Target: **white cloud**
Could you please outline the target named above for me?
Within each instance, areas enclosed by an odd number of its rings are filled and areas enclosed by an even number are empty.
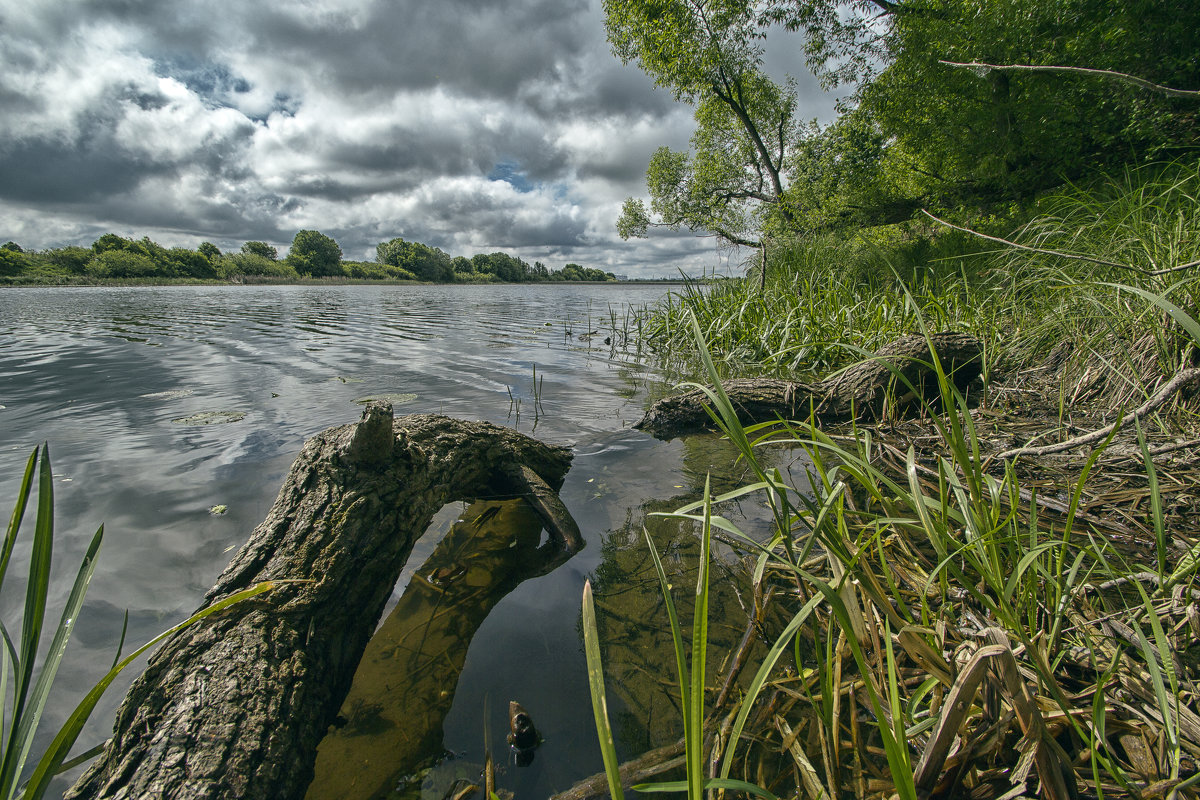
[[[677,262],[697,271],[703,260],[718,261],[710,240],[664,233],[641,242],[621,242],[613,227],[623,197],[644,192],[643,173],[650,154],[660,145],[684,147],[691,130],[690,109],[675,104],[636,69],[621,65],[607,50],[598,0],[462,0],[397,4],[380,0],[317,0],[272,5],[223,0],[200,4],[182,0],[32,3],[0,0],[0,188],[0,236],[33,248],[87,242],[107,230],[190,247],[207,238],[227,248],[255,238],[286,246],[295,230],[314,227],[336,237],[348,256],[370,257],[377,242],[395,236],[426,242],[456,254],[501,250],[556,266],[570,260],[632,274],[672,273]]]

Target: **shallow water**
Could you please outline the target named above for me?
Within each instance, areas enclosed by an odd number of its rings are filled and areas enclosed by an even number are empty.
[[[224,287],[5,289],[0,296],[0,502],[11,504],[26,456],[36,443],[49,442],[56,476],[57,540],[53,601],[61,606],[87,541],[101,522],[107,530],[101,560],[46,718],[56,724],[111,662],[126,608],[129,613],[128,643],[136,645],[189,614],[254,526],[264,517],[304,439],[327,427],[357,420],[363,398],[386,395],[402,413],[433,412],[497,422],[572,448],[576,457],[561,494],[588,542],[583,552],[549,573],[504,586],[465,642],[461,666],[446,671],[447,706],[442,723],[442,773],[478,770],[487,740],[503,765],[508,700],[518,700],[529,710],[545,740],[529,767],[506,766],[498,784],[522,797],[546,796],[599,769],[578,626],[580,594],[585,577],[596,583],[621,751],[627,756],[677,737],[678,723],[661,681],[671,673],[661,611],[641,532],[648,512],[672,509],[697,497],[711,463],[733,463],[728,448],[708,437],[663,444],[629,427],[665,388],[664,377],[621,336],[627,307],[654,302],[664,287],[551,286],[350,287]],[[691,525],[650,518],[649,528],[684,586],[695,568]],[[457,519],[472,513],[462,503],[445,509],[416,547],[392,602]],[[104,739],[130,675],[103,700],[80,742],[80,750]],[[15,633],[23,593],[14,582],[0,599],[0,612]],[[717,647],[741,637],[740,622],[714,624]],[[740,617],[735,594],[730,593],[713,608],[717,619]],[[758,525],[762,511],[750,503],[732,513]],[[403,765],[396,765],[383,795],[388,797],[402,782]],[[18,550],[9,575],[22,575],[28,553]],[[737,474],[716,477],[731,486]],[[518,535],[510,525],[497,536]]]

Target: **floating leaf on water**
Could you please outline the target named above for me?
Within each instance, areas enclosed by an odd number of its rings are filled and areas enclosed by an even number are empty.
[[[350,384],[363,383],[365,379],[357,378],[340,376],[336,376],[330,379],[330,382],[339,382],[345,384]]]
[[[413,393],[389,393],[385,394],[374,395],[358,398],[353,402],[364,405],[371,402],[378,401],[388,402],[394,405],[409,403],[416,399],[417,395]]]
[[[209,510],[209,513],[213,515],[222,515],[226,513],[228,509],[226,505],[222,504],[212,506]]]
[[[191,426],[197,426],[232,423],[241,421],[246,417],[246,412],[234,411],[210,411],[173,419],[172,423]]]
[[[167,400],[176,399],[189,396],[193,394],[195,390],[187,389],[177,389],[139,395],[141,398],[152,399],[158,399]]]

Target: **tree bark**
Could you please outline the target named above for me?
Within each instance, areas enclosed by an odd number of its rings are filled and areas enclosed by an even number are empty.
[[[67,794],[67,798],[302,798],[310,781],[318,743],[337,714],[363,652],[415,541],[445,503],[482,496],[524,495],[535,489],[553,535],[575,542],[565,548],[572,552],[580,543],[574,523],[546,498],[560,487],[572,457],[566,448],[548,446],[508,429],[432,415],[414,415],[393,420],[391,406],[378,402],[367,407],[360,423],[329,429],[306,442],[271,510],[208,593],[206,603],[268,579],[278,588],[209,617],[171,639],[154,655],[118,710],[113,736],[102,755]]]
[[[966,334],[940,333],[930,336],[906,335],[881,348],[875,355],[815,384],[767,378],[724,381],[722,385],[743,425],[779,419],[808,419],[810,415],[820,422],[881,419],[891,413],[909,413],[924,402],[937,401],[939,390],[930,352],[935,352],[943,369],[961,392],[981,373],[981,348],[978,340]],[[696,389],[657,401],[635,426],[665,440],[715,427],[708,411],[708,395]]]

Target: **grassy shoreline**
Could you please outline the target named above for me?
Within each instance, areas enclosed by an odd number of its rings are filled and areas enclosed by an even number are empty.
[[[1006,246],[951,230],[865,232],[854,241],[815,240],[780,250],[765,293],[752,280],[723,282],[704,292],[687,287],[641,320],[650,348],[676,361],[680,372],[710,376],[828,374],[903,333],[959,330],[978,336],[985,351],[983,380],[965,396],[943,381],[940,401],[917,418],[823,430],[809,420],[743,428],[720,391],[712,397],[725,433],[760,477],[756,483],[675,512],[742,543],[761,620],[749,621],[762,641],[739,699],[707,707],[708,727],[698,726],[693,682],[687,739],[692,790],[709,780],[737,778],[779,797],[1196,797],[1200,776],[1200,583],[1200,415],[1197,401],[1200,277],[1200,176],[1195,165],[1175,164],[1097,181],[1044,200]],[[1189,374],[1184,391],[1092,444],[1056,453],[1003,454],[1021,446],[1063,441],[1113,422]],[[766,548],[720,517],[722,504],[751,496],[771,504],[777,521]],[[803,447],[812,458],[811,489],[789,485],[759,461],[763,447]],[[690,649],[703,648],[703,622],[697,617]]]
[[[657,285],[672,286],[695,285],[688,280],[679,278],[605,281],[566,281],[516,282],[476,281],[468,280],[443,283],[423,281],[363,279],[344,277],[287,279],[258,278],[235,281],[216,279],[172,278],[150,278],[102,279],[76,275],[69,280],[55,281],[0,279],[0,288],[52,288],[93,287],[226,286],[230,287],[251,286],[293,286],[373,285],[396,286],[469,285],[550,286],[581,286]]]

